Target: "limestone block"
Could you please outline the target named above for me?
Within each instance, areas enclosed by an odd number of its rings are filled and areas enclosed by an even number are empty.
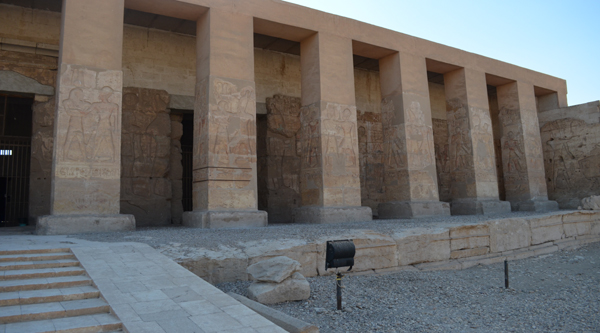
[[[585,210],[600,210],[600,196],[591,196],[582,199],[582,208]]]
[[[529,247],[531,239],[531,233],[529,224],[525,219],[515,218],[510,218],[508,219],[503,219],[491,221],[487,223],[490,229],[490,249],[492,253],[499,252],[521,248]]]
[[[450,256],[451,259],[455,259],[472,257],[484,255],[488,253],[489,251],[489,247],[481,247],[477,248],[473,248],[461,250],[452,250]]]
[[[489,247],[489,227],[486,225],[467,225],[450,228],[450,243],[452,251],[464,249],[473,249],[481,247]]]
[[[430,229],[419,229],[421,228],[393,234],[392,237],[395,239],[397,246],[398,266],[409,265],[426,262],[442,261],[450,259],[450,247],[449,230],[444,228]]]
[[[274,304],[289,301],[295,301],[308,299],[310,296],[310,286],[307,280],[300,273],[296,272],[292,276],[280,283],[255,282],[249,286],[248,290],[249,294],[249,298],[263,304]]]
[[[260,261],[278,256],[286,256],[300,263],[301,267],[300,273],[305,277],[318,276],[317,265],[317,243],[308,243],[303,240],[263,240],[259,241],[247,242],[239,245],[244,246],[244,251],[249,259],[249,264],[251,265]]]
[[[530,224],[531,232],[531,244],[534,245],[541,244],[547,242],[561,239],[564,235],[564,231],[562,221],[562,215],[552,215],[535,218],[529,218],[528,220]]]
[[[81,233],[102,232],[130,231],[135,230],[136,224],[135,219],[133,215],[116,214],[114,215],[48,215],[39,217],[36,224],[36,234],[41,235],[61,235]]]
[[[247,269],[248,274],[255,280],[262,282],[280,283],[289,277],[294,273],[300,271],[301,267],[300,263],[285,256],[279,256],[273,258],[257,262],[257,263],[250,265]]]
[[[169,245],[159,248],[160,252],[176,261],[176,262],[203,279],[212,284],[216,284],[225,282],[244,281],[248,281],[248,275],[246,271],[248,264],[248,260],[245,254],[240,250],[227,247],[222,247],[214,251],[200,248],[178,247],[174,247]]]
[[[565,237],[569,237],[583,235],[589,235],[591,232],[591,222],[580,222],[578,223],[563,223]]]
[[[600,221],[600,212],[594,211],[577,211],[575,212],[563,215],[563,223],[586,222],[596,221]]]
[[[483,247],[488,248],[490,243],[489,236],[482,236],[478,237],[472,237],[456,239],[451,239],[450,243],[452,251],[466,249],[474,249]]]

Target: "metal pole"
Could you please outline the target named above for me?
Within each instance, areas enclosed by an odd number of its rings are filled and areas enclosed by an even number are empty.
[[[336,278],[336,283],[337,303],[337,310],[342,310],[342,279],[343,275],[339,273],[337,273]]]
[[[506,260],[504,261],[505,277],[505,288],[508,289],[509,287],[509,276],[508,261]]]

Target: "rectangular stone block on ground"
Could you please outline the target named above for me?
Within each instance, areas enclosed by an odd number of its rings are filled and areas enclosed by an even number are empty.
[[[39,235],[53,235],[100,232],[135,231],[135,216],[122,214],[120,215],[49,215],[39,217],[36,226],[36,233]]]

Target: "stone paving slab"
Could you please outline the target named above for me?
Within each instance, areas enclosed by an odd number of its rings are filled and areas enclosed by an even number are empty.
[[[125,328],[129,333],[144,332],[196,332],[200,333],[219,332],[281,332],[285,331],[227,295],[146,244],[134,243],[101,243],[56,236],[13,235],[0,236],[0,250],[30,250],[68,246],[84,268]],[[52,326],[67,325],[62,322],[40,321],[40,325]],[[16,326],[10,324],[0,327],[1,333],[15,330]]]

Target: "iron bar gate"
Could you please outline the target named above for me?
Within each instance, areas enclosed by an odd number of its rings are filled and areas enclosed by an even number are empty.
[[[12,137],[0,136],[0,227],[16,226],[27,223],[29,214],[28,209],[31,145],[31,139],[24,137]]]

